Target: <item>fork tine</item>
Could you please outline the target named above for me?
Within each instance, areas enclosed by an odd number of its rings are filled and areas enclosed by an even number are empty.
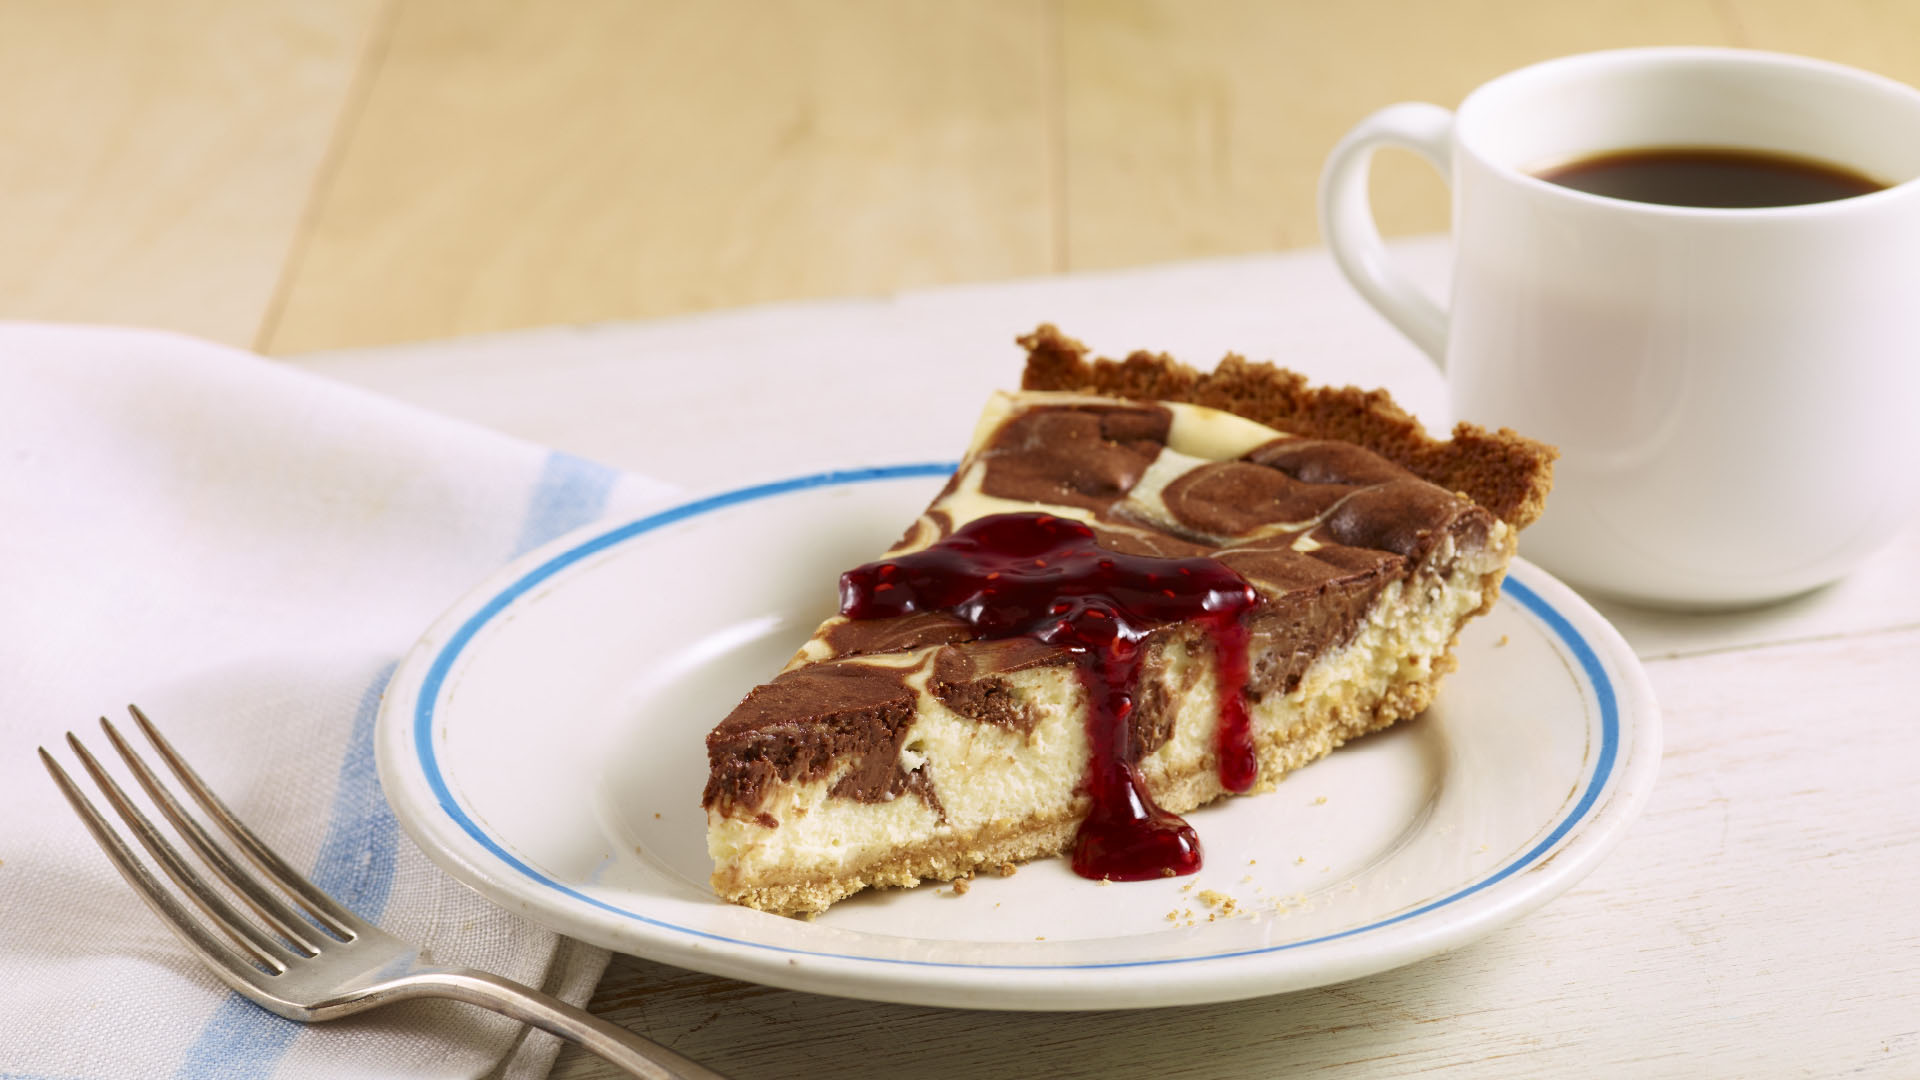
[[[299,899],[327,929],[350,941],[374,928],[348,910],[297,872],[241,822],[204,783],[137,706],[129,705],[129,712],[170,769],[202,808],[257,868],[284,890]]]
[[[250,996],[260,991],[265,975],[213,933],[166,889],[133,853],[110,823],[101,815],[45,747],[39,747],[39,758],[61,791],[120,874],[173,931],[231,988]]]
[[[256,876],[238,865],[232,858],[181,805],[111,722],[102,716],[100,723],[109,740],[162,813],[216,874],[256,912],[270,927],[309,955],[317,955],[319,935],[311,924],[276,895],[261,885]]]
[[[199,874],[126,796],[124,792],[75,735],[69,732],[67,738],[70,747],[114,809],[165,872],[209,918],[216,927],[226,932],[260,961],[278,972],[286,971],[286,947],[268,936],[239,912]]]

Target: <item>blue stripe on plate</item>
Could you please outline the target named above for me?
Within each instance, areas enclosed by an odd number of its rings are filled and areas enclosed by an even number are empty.
[[[1488,876],[1428,904],[1366,925],[1314,938],[1258,948],[1187,957],[1085,964],[983,964],[901,959],[803,949],[729,937],[668,922],[600,900],[542,874],[512,854],[479,827],[454,798],[440,770],[432,741],[435,711],[445,680],[463,650],[483,627],[530,590],[584,559],[667,525],[740,504],[814,488],[913,477],[945,476],[953,472],[954,464],[917,464],[822,473],[734,490],[667,509],[590,538],[546,560],[496,594],[458,628],[434,658],[421,687],[414,712],[413,745],[424,776],[441,809],[481,847],[519,875],[576,901],[638,922],[698,938],[773,952],[904,966],[1009,970],[1071,970],[1162,966],[1287,951],[1377,931],[1458,902],[1511,877],[1536,863],[1589,814],[1616,766],[1620,733],[1616,696],[1610,677],[1591,646],[1565,616],[1523,583],[1508,578],[1503,591],[1544,624],[1568,648],[1591,685],[1601,714],[1601,744],[1592,770],[1572,810],[1535,846]]]

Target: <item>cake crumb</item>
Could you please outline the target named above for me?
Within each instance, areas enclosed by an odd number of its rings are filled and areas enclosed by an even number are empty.
[[[1252,866],[1257,864],[1257,859],[1248,859],[1248,865]]]
[[[1328,799],[1325,795],[1321,795],[1314,800],[1314,805],[1323,805],[1327,803]]]
[[[1195,884],[1194,882],[1189,882],[1181,887],[1181,892],[1186,892],[1192,890]]]
[[[1502,634],[1496,642],[1494,647],[1503,647],[1509,644],[1509,636],[1506,634]]]
[[[1034,940],[1039,941],[1043,941],[1047,938],[1043,935],[1039,935],[1041,936],[1036,936]]]
[[[1306,863],[1307,861],[1304,855],[1303,855],[1296,858],[1295,865],[1301,865]]]
[[[1203,890],[1197,896],[1206,907],[1217,909],[1219,915],[1231,916],[1238,911],[1238,902],[1231,896],[1212,890]],[[1214,915],[1210,914],[1207,918],[1209,922],[1214,921]]]
[[[1009,862],[1000,864],[996,871],[999,876],[1005,878],[1014,876],[1017,871],[1017,867],[1013,864]]]
[[[1251,883],[1253,880],[1253,875],[1244,875],[1240,882],[1243,884]]]
[[[657,820],[661,819],[661,813],[655,812],[652,817]]]
[[[952,893],[957,896],[965,895],[970,890],[970,879],[967,877],[956,878],[952,883]]]
[[[1097,880],[1096,884],[1102,886],[1107,886],[1112,884],[1111,879],[1106,878],[1102,878]]]
[[[1176,876],[1177,873],[1175,869],[1171,867],[1163,867],[1161,871],[1161,877],[1170,878]]]

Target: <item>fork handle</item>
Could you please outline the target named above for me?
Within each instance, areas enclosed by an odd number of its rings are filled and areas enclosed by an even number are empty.
[[[640,1035],[602,1019],[550,995],[485,971],[470,969],[442,969],[417,973],[406,980],[413,994],[444,997],[477,1005],[539,1028],[574,1043],[644,1080],[728,1080],[723,1075],[696,1063]]]

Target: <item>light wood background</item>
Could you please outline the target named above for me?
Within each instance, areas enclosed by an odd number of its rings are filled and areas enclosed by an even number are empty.
[[[1368,110],[1403,98],[1451,103],[1495,73],[1555,54],[1642,43],[1715,43],[1808,52],[1920,82],[1920,2],[1878,0],[763,0],[0,0],[0,317],[164,326],[278,355],[566,322],[640,318],[773,300],[854,294],[1315,244],[1313,186],[1325,150]],[[1444,229],[1444,191],[1420,163],[1387,158],[1375,182],[1388,233]]]
[[[816,0],[0,0],[0,317],[160,326],[281,355],[559,323],[642,318],[783,299],[834,296],[1315,245],[1314,188],[1320,160],[1340,134],[1375,107],[1407,98],[1451,104],[1492,75],[1551,55],[1636,44],[1718,43],[1815,54],[1920,83],[1920,2],[1906,0]],[[616,958],[593,1008],[748,1076],[796,1075],[829,1058],[849,1074],[1017,1075],[1024,1060],[1084,1061],[1087,1075],[1251,1075],[1336,1067],[1399,1076],[1457,1065],[1476,1075],[1528,1075],[1532,1052],[1580,1053],[1551,1029],[1519,1037],[1501,1017],[1529,1005],[1505,972],[1583,951],[1554,944],[1566,905],[1531,918],[1498,944],[1350,986],[1207,1010],[1077,1015],[973,1014],[833,1001]],[[1920,643],[1910,631],[1810,665],[1765,655],[1652,671],[1669,714],[1697,698],[1715,722],[1670,733],[1669,763],[1744,731],[1735,703],[1823,694],[1827,661],[1893,681]],[[1613,909],[1610,888],[1680,874],[1697,857],[1671,784],[1650,807],[1640,839],[1575,892]],[[1758,1002],[1737,1032],[1661,1029],[1606,1068],[1678,1067],[1708,1039],[1749,1075],[1764,1075],[1768,1003]],[[1389,234],[1444,229],[1444,189],[1416,160],[1384,158],[1376,171],[1375,204]],[[1705,913],[1724,900],[1701,896],[1650,949],[1734,969],[1769,946],[1728,940]],[[1157,1058],[1117,1062],[1099,1048],[1146,1021],[1168,1034]],[[1843,1047],[1835,1071],[1911,1059],[1920,1032],[1880,1045]],[[854,1067],[823,1041],[862,1031],[899,1048]],[[1734,816],[1719,834],[1762,844],[1795,825]],[[1865,985],[1806,1005],[1838,1014],[1887,1000]],[[612,1076],[591,1058],[566,1053],[557,1077]],[[1764,741],[1750,744],[1770,781],[1796,782]],[[1631,964],[1634,948],[1614,941],[1610,957]],[[1580,972],[1557,975],[1577,1003]],[[1728,902],[1763,904],[1772,886]]]

